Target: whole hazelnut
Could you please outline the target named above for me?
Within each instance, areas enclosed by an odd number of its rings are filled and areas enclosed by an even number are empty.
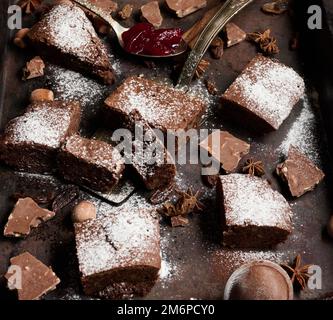
[[[83,221],[91,220],[96,218],[96,208],[94,204],[92,202],[88,201],[81,201],[80,203],[75,206],[73,210],[72,217],[73,222],[78,223],[85,222]]]
[[[30,100],[31,102],[44,101],[53,101],[54,99],[54,95],[52,91],[47,89],[36,89],[31,93]]]
[[[15,34],[14,41],[13,41],[15,45],[22,49],[26,47],[26,43],[25,43],[24,39],[27,33],[28,33],[30,29],[28,28],[24,28],[22,29],[21,29]]]
[[[333,238],[333,217],[332,215],[328,223],[327,227],[327,231],[330,237]]]

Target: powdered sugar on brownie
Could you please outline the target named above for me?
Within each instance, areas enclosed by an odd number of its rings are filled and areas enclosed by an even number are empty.
[[[289,230],[291,226],[292,211],[288,203],[281,194],[276,191],[272,190],[267,181],[263,180],[259,178],[241,174],[230,174],[232,175],[221,176],[221,179],[223,190],[225,213],[227,224],[242,226],[250,225],[259,226],[271,226]]]
[[[53,148],[59,148],[62,139],[68,129],[71,117],[70,110],[65,108],[41,107],[28,112],[12,121],[6,131],[9,132],[15,143],[19,143],[30,142]]]
[[[303,80],[293,69],[282,64],[276,61],[259,55],[255,58],[224,94],[224,98],[235,102],[246,108],[264,120],[277,130],[281,124],[289,115],[293,107],[304,93],[305,84]]]

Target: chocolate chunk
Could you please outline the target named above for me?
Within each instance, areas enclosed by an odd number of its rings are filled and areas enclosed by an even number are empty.
[[[48,267],[29,253],[26,252],[10,259],[11,266],[20,268],[21,273],[22,277],[20,282],[18,278],[16,277],[19,273],[12,274],[9,269],[5,276],[7,280],[9,290],[17,290],[18,300],[37,300],[46,294],[55,289],[58,284],[60,283],[60,279],[56,276],[52,269]]]
[[[287,273],[278,265],[269,261],[255,261],[244,265],[239,268],[232,274],[227,283],[225,288],[224,299],[227,300],[293,300],[293,285]]]
[[[205,82],[206,87],[208,92],[209,92],[209,94],[213,95],[217,95],[218,91],[217,87],[216,86],[215,82],[214,82],[210,80],[206,79]]]
[[[37,204],[33,199],[29,198],[25,198],[23,199],[19,199],[16,204],[8,219],[7,223],[4,230],[4,235],[8,237],[23,237],[29,235],[32,227],[36,228],[41,223],[49,220],[55,216],[55,213],[40,207]]]
[[[88,0],[88,2],[92,3],[92,4],[110,14],[116,11],[118,7],[118,4],[115,2],[111,0]]]
[[[52,205],[52,209],[55,213],[60,211],[74,201],[79,195],[80,189],[76,186],[72,185],[66,187],[61,191],[57,194],[53,201]]]
[[[224,48],[222,44],[221,46],[213,47],[210,48],[210,50],[214,59],[218,60],[221,59],[224,53]]]
[[[155,27],[157,28],[161,26],[163,21],[163,18],[160,11],[159,4],[157,1],[153,1],[146,4],[141,7],[142,19],[150,23]]]
[[[134,6],[130,4],[126,4],[118,13],[118,15],[121,19],[125,20],[131,17],[134,7]]]
[[[219,175],[202,175],[202,179],[204,183],[206,186],[211,188],[215,187],[219,178]]]
[[[222,218],[223,244],[229,247],[252,248],[265,248],[274,246],[281,242],[285,241],[292,230],[292,211],[288,203],[281,194],[271,188],[267,181],[260,178],[241,174],[231,174],[229,175],[220,176],[217,185],[217,193],[218,201]]]
[[[230,22],[226,25],[225,29],[225,31],[227,42],[227,47],[230,47],[239,43],[245,40],[247,35],[244,31],[235,24],[231,22]]]
[[[168,7],[171,11],[175,12],[177,16],[181,18],[186,16],[202,8],[206,7],[208,1],[204,0],[166,0],[166,3]]]
[[[187,218],[183,216],[177,215],[179,216],[174,216],[170,218],[171,222],[171,226],[174,227],[183,227],[189,224],[189,222],[188,218]]]
[[[37,56],[33,58],[33,59],[26,63],[26,65],[24,69],[23,70],[23,80],[26,80],[35,78],[40,77],[44,75],[44,71],[45,65],[43,60],[38,56]]]
[[[277,166],[277,174],[283,178],[283,180],[287,182],[291,193],[295,197],[299,197],[306,193],[306,192],[311,191],[321,182],[325,175],[314,163],[303,154],[296,149],[295,147],[291,146],[288,153],[288,157],[286,161],[282,163]]]
[[[237,168],[238,164],[242,157],[249,153],[251,145],[235,137],[229,133],[225,131],[215,130],[207,139],[200,143],[200,146],[208,151],[211,156],[221,163],[222,167],[226,173],[234,172]]]

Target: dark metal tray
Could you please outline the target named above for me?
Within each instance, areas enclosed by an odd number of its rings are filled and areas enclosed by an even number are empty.
[[[317,93],[313,88],[313,77],[307,71],[305,63],[308,58],[301,51],[289,51],[289,41],[295,33],[302,32],[301,19],[297,19],[298,14],[304,17],[306,10],[296,7],[293,15],[270,16],[261,12],[260,7],[267,0],[257,0],[236,17],[235,22],[247,32],[251,32],[271,28],[278,41],[281,51],[277,58],[305,76],[308,88],[309,104],[299,103],[279,131],[263,136],[254,136],[245,129],[224,120],[218,113],[218,100],[213,101],[203,126],[209,128],[223,128],[242,138],[252,140],[251,156],[263,160],[265,164],[267,178],[272,182],[272,186],[282,192],[291,203],[294,214],[294,231],[286,243],[279,245],[275,250],[228,250],[221,246],[220,232],[215,204],[215,192],[202,185],[199,166],[179,166],[178,184],[184,189],[189,186],[203,191],[203,200],[206,205],[204,212],[190,217],[190,225],[185,228],[171,228],[165,221],[161,221],[162,236],[163,274],[146,299],[221,299],[227,278],[242,263],[257,259],[266,259],[277,262],[287,262],[293,260],[297,253],[301,253],[305,263],[314,263],[322,268],[323,290],[305,291],[298,296],[303,299],[319,298],[333,291],[333,242],[329,240],[324,230],[331,213],[331,198],[332,181],[325,140],[321,125]],[[20,240],[7,239],[0,235],[0,276],[6,272],[9,264],[9,258],[26,250],[30,252],[46,264],[51,266],[62,281],[57,289],[48,295],[45,299],[83,299],[75,251],[74,235],[68,206],[52,220],[32,231],[26,239]],[[6,27],[8,1],[0,1],[0,60],[0,131],[8,120],[21,113],[27,105],[30,92],[35,88],[50,84],[44,79],[22,82],[20,72],[26,61],[34,55],[30,52],[18,49],[11,44],[12,33]],[[274,174],[275,165],[284,157],[281,146],[289,134],[287,141],[298,144],[321,165],[327,175],[325,181],[314,191],[296,200],[291,199]],[[0,234],[14,203],[9,197],[16,191],[29,190],[32,194],[44,193],[57,187],[61,182],[52,178],[38,176],[33,178],[13,172],[7,168],[0,167]],[[239,45],[226,50],[222,60],[216,61],[207,56],[211,64],[206,76],[215,81],[221,94],[256,53],[256,48],[250,43],[245,41]],[[143,62],[124,55],[114,44],[112,50],[120,65],[121,72],[118,76],[117,85],[128,75],[144,74],[148,77],[167,78],[172,77],[175,61],[156,63],[156,68],[148,68]],[[99,109],[104,96],[114,88],[106,88],[105,95],[97,101],[95,106],[89,105],[84,108],[84,119],[81,130],[87,134],[93,133],[99,125]],[[183,19],[176,19],[163,10],[166,26],[180,26],[185,29],[189,27],[204,14],[203,10]],[[0,282],[0,298],[5,299],[14,299],[13,295],[5,288],[5,282]],[[24,20],[24,26],[31,26],[33,18],[29,17]],[[135,1],[136,8],[147,0]],[[211,0],[207,9],[220,1]],[[106,43],[116,43],[111,39],[106,39]],[[118,0],[119,6],[128,1]],[[81,197],[87,197],[83,191]],[[196,89],[202,91],[197,84]],[[134,197],[140,197],[137,193]]]

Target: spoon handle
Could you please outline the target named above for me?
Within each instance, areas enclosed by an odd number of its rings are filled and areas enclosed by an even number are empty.
[[[212,41],[218,34],[222,29],[236,14],[254,0],[227,0],[224,4],[217,12],[204,29],[199,36],[194,46],[187,59],[183,68],[177,84],[178,88],[185,88],[189,86],[200,61],[209,47]]]

